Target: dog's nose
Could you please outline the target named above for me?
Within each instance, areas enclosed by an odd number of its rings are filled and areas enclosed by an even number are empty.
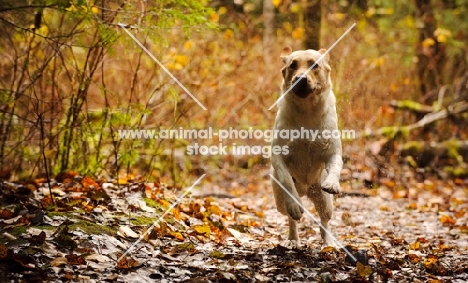
[[[307,76],[303,74],[304,75],[299,75],[294,78],[292,83],[294,84],[292,91],[301,97],[307,96],[307,91],[308,87]]]
[[[304,75],[300,75],[296,76],[293,82],[293,84],[296,84],[296,86],[301,86],[303,87],[307,85],[307,76],[303,74]]]

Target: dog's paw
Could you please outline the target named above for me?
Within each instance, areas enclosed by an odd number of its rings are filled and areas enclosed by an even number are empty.
[[[330,235],[326,235],[323,239],[322,248],[330,247],[334,247],[332,248],[338,249],[339,245],[338,244]]]
[[[282,246],[287,248],[290,249],[299,249],[301,247],[300,242],[300,240],[285,240],[282,245]]]
[[[326,181],[321,184],[322,190],[330,194],[338,194],[341,192],[340,185],[338,182],[334,182]]]
[[[290,215],[293,219],[297,221],[300,220],[301,217],[304,211],[302,207],[303,207],[301,202],[298,198],[298,200],[301,205],[300,205],[293,200],[291,199],[287,199],[286,202],[286,208],[288,215]]]

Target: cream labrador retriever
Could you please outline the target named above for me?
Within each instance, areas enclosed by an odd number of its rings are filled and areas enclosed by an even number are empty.
[[[291,48],[286,47],[281,56],[285,64],[282,70],[283,77],[282,94],[286,93],[282,100],[278,103],[278,110],[275,123],[275,130],[300,130],[302,135],[300,139],[295,139],[275,137],[271,146],[288,146],[289,151],[287,155],[279,154],[271,156],[272,172],[273,177],[272,184],[275,199],[278,211],[288,216],[289,224],[289,239],[299,245],[296,221],[300,219],[303,213],[302,203],[300,197],[307,195],[313,202],[320,217],[321,223],[320,231],[324,246],[333,245],[333,238],[329,233],[329,221],[332,216],[333,203],[331,194],[336,194],[340,192],[339,176],[343,165],[341,140],[337,138],[332,138],[330,132],[338,130],[336,109],[335,104],[336,100],[332,88],[328,53],[319,60],[327,50],[304,50],[292,52]],[[318,133],[314,139],[305,136],[306,130]],[[294,201],[291,197],[292,195],[301,205]],[[286,193],[282,187],[286,189],[290,194]]]

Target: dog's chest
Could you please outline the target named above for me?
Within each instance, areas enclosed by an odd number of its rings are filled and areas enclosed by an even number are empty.
[[[300,180],[305,183],[315,182],[324,166],[325,161],[331,149],[329,141],[325,139],[319,139],[315,140],[295,140],[288,143],[289,152],[284,159],[286,165],[291,174],[295,179]]]

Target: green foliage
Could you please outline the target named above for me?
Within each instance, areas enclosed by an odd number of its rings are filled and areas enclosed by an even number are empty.
[[[130,100],[125,101],[126,94],[114,81],[111,75],[104,71],[121,58],[111,59],[130,46],[135,46],[117,24],[121,20],[131,25],[137,24],[137,35],[155,39],[154,44],[158,46],[173,28],[190,34],[193,25],[199,30],[216,27],[208,16],[213,11],[200,1],[160,1],[148,4],[142,13],[141,1],[127,1],[120,9],[116,9],[120,4],[114,1],[102,2],[108,6],[102,7],[89,1],[36,0],[31,3],[31,8],[20,4],[0,3],[0,16],[4,21],[5,36],[1,40],[0,47],[14,60],[0,60],[1,68],[13,70],[13,75],[1,78],[0,99],[2,105],[0,113],[0,131],[7,133],[0,141],[1,167],[19,168],[43,173],[44,169],[41,161],[41,151],[46,151],[48,162],[54,174],[69,168],[87,174],[94,174],[107,167],[115,174],[121,168],[130,168],[138,161],[140,148],[148,148],[150,142],[142,140],[122,141],[116,135],[118,129],[141,128],[143,119],[152,112],[145,107],[147,102],[139,98],[135,89],[131,89]],[[132,65],[133,83],[138,84],[141,65]],[[47,139],[42,144],[38,134],[43,126]],[[46,125],[37,125],[37,118],[44,114]],[[160,150],[156,147],[148,154],[157,154]],[[101,99],[96,96],[96,88],[101,95]],[[96,98],[105,104],[95,103]],[[125,84],[131,81],[118,81]],[[9,49],[4,48],[12,43]],[[180,33],[180,38],[186,37]]]

